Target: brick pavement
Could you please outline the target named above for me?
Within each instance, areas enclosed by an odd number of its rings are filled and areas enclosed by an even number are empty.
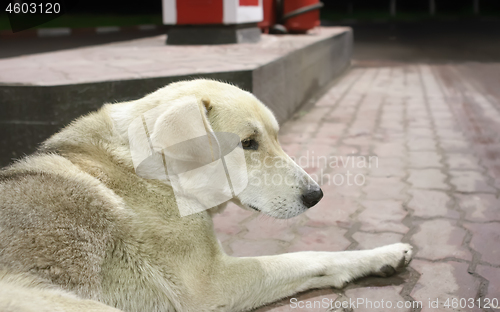
[[[300,164],[311,174],[315,174],[321,182],[325,197],[318,205],[299,217],[287,220],[276,220],[231,206],[213,221],[226,253],[236,256],[254,256],[306,250],[336,251],[371,248],[397,242],[408,242],[414,246],[415,258],[407,270],[391,278],[364,278],[342,289],[317,290],[299,294],[298,300],[319,301],[325,298],[340,302],[365,298],[372,301],[407,301],[410,306],[421,300],[423,308],[359,308],[332,311],[494,311],[492,309],[444,307],[446,299],[500,299],[500,145],[498,137],[500,126],[500,97],[491,82],[478,83],[470,78],[469,65],[422,65],[355,67],[331,88],[307,113],[302,112],[281,127],[280,140],[285,151],[299,162],[307,157],[311,163]],[[292,309],[288,298],[256,311],[328,311],[326,308]],[[357,163],[363,157],[376,156],[370,166]],[[329,163],[317,161],[311,165],[312,157],[328,156]],[[429,297],[431,301],[439,300],[439,307],[429,307]],[[348,185],[348,173],[359,180]],[[490,64],[484,66],[492,73]],[[500,65],[494,65],[499,74]]]

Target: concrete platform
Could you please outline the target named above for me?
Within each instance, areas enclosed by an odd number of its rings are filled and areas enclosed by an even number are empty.
[[[199,77],[206,77],[231,82],[253,93],[273,110],[281,123],[286,120],[315,93],[341,74],[349,66],[352,47],[352,30],[347,27],[322,27],[306,35],[262,36],[261,42],[233,45],[199,46],[165,46],[165,35],[124,42],[32,55],[0,59],[0,105],[2,112],[0,116],[0,166],[5,165],[25,153],[32,153],[39,143],[75,118],[100,107],[103,103],[136,99],[171,82]]]

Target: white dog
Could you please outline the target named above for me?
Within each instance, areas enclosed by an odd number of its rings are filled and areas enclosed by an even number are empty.
[[[246,311],[308,289],[327,287],[342,287],[353,279],[372,274],[387,276],[408,264],[411,259],[412,246],[400,243],[364,251],[328,252],[301,252],[272,256],[237,258],[225,255],[215,235],[211,215],[226,207],[224,203],[208,210],[200,206],[197,212],[181,217],[170,179],[147,179],[138,174],[130,146],[172,146],[178,138],[193,137],[197,121],[193,120],[182,99],[194,99],[203,127],[208,132],[234,133],[241,142],[239,147],[248,176],[247,186],[234,194],[231,200],[244,209],[256,210],[277,218],[288,218],[298,215],[317,203],[323,195],[319,186],[283,152],[278,142],[278,124],[271,111],[251,94],[228,84],[207,80],[194,80],[174,83],[136,101],[105,105],[99,111],[80,118],[43,143],[38,152],[0,171],[0,311],[118,311],[214,311]],[[298,183],[262,187],[252,181],[264,174],[290,176]],[[155,162],[146,163],[145,171],[151,174],[164,169]],[[268,157],[281,160],[281,166],[263,166]],[[142,119],[148,136],[138,134],[145,129],[132,124]],[[234,185],[243,177],[231,177]],[[199,205],[193,200],[190,205]]]

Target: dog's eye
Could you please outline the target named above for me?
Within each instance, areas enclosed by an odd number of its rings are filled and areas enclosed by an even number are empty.
[[[241,142],[242,144],[243,149],[248,150],[257,150],[258,148],[258,144],[255,140],[251,139],[246,139]]]

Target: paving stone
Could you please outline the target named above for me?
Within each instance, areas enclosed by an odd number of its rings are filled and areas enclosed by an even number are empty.
[[[444,190],[451,188],[444,182],[446,177],[440,170],[436,169],[423,169],[419,170],[409,169],[410,176],[409,174],[408,182],[412,184],[412,186],[416,188],[433,189],[446,189]]]
[[[429,120],[429,116],[430,117],[425,106],[421,103],[417,106],[409,107],[411,114],[409,115],[409,119],[410,121],[415,120]]]
[[[348,231],[337,227],[332,226],[324,228],[316,228],[304,226],[298,229],[297,234],[298,239],[287,249],[287,252],[304,251],[341,251],[346,249],[350,245],[350,241],[343,236]]]
[[[444,110],[431,110],[431,113],[434,119],[441,121],[448,120],[454,120],[454,115],[448,110],[442,111]]]
[[[362,195],[362,191],[361,187],[355,186],[342,185],[338,186],[334,185],[330,185],[330,187],[334,187],[335,193],[341,196],[351,198],[360,198]],[[323,189],[323,184],[322,187]]]
[[[418,138],[414,139],[410,138],[408,141],[407,145],[409,150],[412,151],[436,151],[436,142],[434,139],[426,138]]]
[[[451,120],[439,120],[441,121],[435,123],[433,127],[437,130],[436,131],[440,129],[443,130],[449,130],[456,131],[457,125],[455,121]],[[465,138],[463,137],[459,137],[461,138],[450,136],[445,136],[447,135],[441,136],[440,136],[438,132],[438,137],[441,139],[450,139],[461,140]]]
[[[350,105],[346,107],[342,106],[337,108],[326,116],[325,121],[335,122],[340,123],[348,124],[351,120],[353,115],[356,111],[354,105],[358,103],[357,99],[356,101],[343,101],[342,103],[344,104],[353,102],[352,108]]]
[[[407,192],[413,197],[407,205],[410,208],[414,210],[413,215],[419,217],[428,218],[440,216],[444,217],[459,218],[459,213],[455,211],[451,211],[447,208],[451,205],[451,199],[446,193],[438,191],[426,190],[415,189],[411,189]]]
[[[322,159],[328,161],[330,152],[335,152],[337,148],[331,148],[327,146],[323,146],[323,148],[320,144],[310,144],[305,146],[303,151],[300,154],[300,156],[293,158],[294,162],[302,168],[307,171],[309,169],[314,168],[318,168],[325,163],[321,163]],[[317,145],[325,150],[318,150],[314,148]],[[309,171],[314,171],[313,169]]]
[[[336,95],[326,94],[318,100],[315,104],[316,107],[330,107],[334,105],[334,103],[338,101],[340,97],[341,96]]]
[[[434,134],[430,126],[428,127],[409,127],[407,134],[409,139],[426,138],[433,138]]]
[[[298,113],[301,117],[300,118],[302,121],[314,123],[318,124],[318,121],[321,121],[330,110],[330,108],[328,107],[315,106],[306,111],[301,111]]]
[[[325,195],[321,201],[314,207],[308,210],[305,214],[309,220],[306,225],[313,227],[322,227],[334,225],[341,227],[347,227],[351,226],[353,221],[350,217],[359,207],[352,198],[344,197],[340,196],[336,193],[332,192],[324,193]]]
[[[403,132],[405,127],[403,123],[398,121],[387,120],[383,119],[380,123],[379,127],[384,129],[392,131],[396,131]]]
[[[351,125],[351,126],[348,131],[348,135],[354,137],[359,136],[366,135],[370,134],[373,130],[373,126],[366,125],[366,123],[364,122],[358,122],[358,123]]]
[[[377,231],[375,232],[386,231],[404,233],[408,232],[408,228],[401,223],[401,222],[408,213],[402,208],[402,201],[386,200],[364,200],[359,203],[366,208],[358,215],[358,219],[361,223],[361,229],[365,231]]]
[[[366,193],[366,199],[388,199],[403,200],[407,198],[407,195],[403,193],[403,189],[407,186],[398,178],[392,177],[378,178],[380,177],[367,177],[366,187],[365,185],[362,190]]]
[[[464,227],[471,231],[473,235],[470,244],[470,246],[481,254],[481,260],[495,265],[500,265],[500,248],[498,242],[500,242],[500,222],[484,223],[473,223],[465,222]]]
[[[452,153],[454,154],[447,154],[447,162],[450,168],[453,169],[468,169],[477,171],[481,171],[483,169],[479,166],[479,162],[477,158],[471,155],[465,154],[458,154]]]
[[[332,304],[339,296],[331,291],[333,290],[325,289],[321,289],[319,290],[315,290],[308,292],[299,294],[289,297],[265,307],[252,311],[255,312],[288,312],[292,311],[303,312],[322,312],[331,311],[330,309]]]
[[[466,139],[465,137],[460,130],[448,128],[436,127],[435,131],[437,135],[441,140],[445,140],[450,139],[461,141],[465,141]]]
[[[406,97],[403,95],[399,95],[401,96],[389,96],[385,98],[385,100],[384,104],[382,108],[384,113],[390,113],[388,112],[403,114],[405,110],[404,109],[404,105],[406,101]]]
[[[319,142],[315,139],[309,142],[306,146],[306,151],[304,156],[307,157],[307,161],[308,165],[298,164],[302,167],[314,167],[314,161],[319,157],[328,159],[329,155],[337,149],[331,144],[326,144],[323,142]],[[332,142],[329,139],[328,142]]]
[[[295,228],[300,221],[300,217],[289,219],[282,220],[269,217],[263,215],[259,215],[259,216],[255,218],[244,223],[244,225],[248,230],[244,237],[251,240],[266,239],[278,239],[284,241],[291,241],[296,236],[293,232]]]
[[[249,211],[239,207],[235,204],[229,203],[226,209],[222,213],[214,215],[213,219],[215,231],[220,233],[224,233],[228,235],[235,235],[241,232],[245,228],[238,223],[252,216],[256,216],[258,214],[255,212]]]
[[[444,166],[440,163],[440,162],[442,158],[441,157],[438,153],[434,152],[410,152],[409,155],[409,166],[412,168],[431,168],[429,167],[440,168]]]
[[[497,268],[489,266],[478,265],[476,269],[477,273],[488,280],[489,282],[487,293],[485,297],[491,300],[497,299],[498,304],[500,309],[500,268]],[[496,302],[491,305],[494,306],[496,305]]]
[[[290,123],[286,123],[282,126],[281,127],[280,133],[295,134],[304,134],[310,137],[312,133],[316,132],[318,127],[317,122],[311,122],[306,120],[299,119],[295,120],[294,119],[293,128]]]
[[[379,127],[374,133],[374,138],[377,142],[374,142],[374,146],[378,146],[378,144],[395,143],[401,143],[401,146],[402,154],[405,155],[405,145],[404,143],[405,135],[404,131],[399,131],[380,129]],[[391,157],[390,155],[378,155],[380,156],[384,156]]]
[[[280,130],[278,137],[279,141],[282,145],[283,147],[283,144],[299,144],[308,142],[311,138],[311,135],[307,133],[296,133],[284,131]]]
[[[403,123],[404,121],[404,115],[402,110],[396,111],[391,110],[387,109],[385,105],[384,106],[381,117],[381,122],[390,122]]]
[[[390,244],[397,243],[401,242],[403,235],[394,233],[377,233],[355,232],[352,236],[358,243],[357,249],[371,249],[382,246]]]
[[[300,144],[281,144],[283,151],[293,159],[295,159],[300,156],[304,146],[303,145],[303,144],[298,143]]]
[[[343,143],[349,145],[354,145],[371,146],[373,143],[373,141],[369,135],[359,135],[356,137],[349,137],[343,140]]]
[[[342,123],[338,123],[326,122],[321,125],[321,126],[318,131],[317,136],[329,139],[332,139],[332,142],[337,142],[337,139],[341,136],[342,136],[346,126]]]
[[[449,106],[448,106],[445,98],[440,94],[440,96],[434,97],[428,97],[427,99],[431,112],[431,113],[436,111],[439,112],[443,111],[447,112],[451,111],[450,110]]]
[[[421,118],[421,119],[414,120],[410,120],[408,123],[408,127],[413,128],[420,128],[420,127],[424,128],[428,128],[432,127],[432,124],[430,120]]]
[[[395,142],[385,143],[378,145],[374,148],[375,155],[379,156],[380,157],[405,157],[405,146],[403,142],[399,141],[400,142]]]
[[[369,173],[370,176],[375,177],[397,177],[401,178],[407,175],[405,168],[405,162],[403,158],[393,157],[377,157],[377,161],[372,167]]]
[[[336,168],[334,164],[330,163],[328,167],[317,170],[310,176],[323,187],[331,192],[342,194],[342,188],[348,192],[354,192],[352,196],[359,195],[360,189],[366,182],[366,174],[369,169],[363,168],[342,168],[344,167]],[[306,173],[311,170],[306,169]]]
[[[349,173],[353,176],[359,174],[366,175],[369,171],[371,167],[377,166],[378,158],[375,156],[349,155],[345,155],[343,156],[337,156],[338,159],[330,158],[329,168],[332,168],[332,174],[341,174],[346,175]],[[349,177],[349,179],[345,179],[343,184],[352,185],[356,185],[360,186],[363,184],[362,179],[354,181],[354,177]],[[336,182],[336,184],[340,184],[341,180]]]
[[[477,307],[473,308],[455,309],[443,306],[448,301],[451,305],[453,299],[459,300],[463,298],[467,299],[471,298],[475,299],[479,287],[479,283],[472,275],[468,273],[468,264],[451,261],[443,263],[438,262],[434,263],[422,260],[413,260],[410,266],[421,274],[420,278],[411,293],[411,297],[418,301],[422,301],[422,312],[434,312],[463,311],[478,312],[483,311]],[[437,307],[433,306],[437,299]]]
[[[496,192],[496,190],[490,185],[490,181],[482,174],[478,172],[474,171],[454,171],[450,171],[451,178],[450,182],[456,187],[457,191],[464,192]]]
[[[412,240],[419,249],[417,255],[418,257],[433,260],[443,259],[451,257],[466,260],[471,260],[472,257],[470,253],[466,248],[462,246],[466,233],[464,229],[457,226],[455,222],[450,220],[437,219],[422,222],[419,226],[419,230],[412,236]]]
[[[492,194],[477,194],[463,195],[457,194],[457,199],[460,209],[466,213],[465,219],[472,221],[488,222],[493,221],[500,221],[500,199]]]
[[[440,141],[440,146],[447,152],[466,152],[470,149],[470,145],[467,140],[447,139],[443,139],[441,140]]]
[[[263,256],[266,255],[275,255],[283,253],[285,247],[285,243],[275,240],[260,240],[256,241],[244,240],[236,240],[229,245],[232,251],[233,251],[230,255],[237,257]]]

